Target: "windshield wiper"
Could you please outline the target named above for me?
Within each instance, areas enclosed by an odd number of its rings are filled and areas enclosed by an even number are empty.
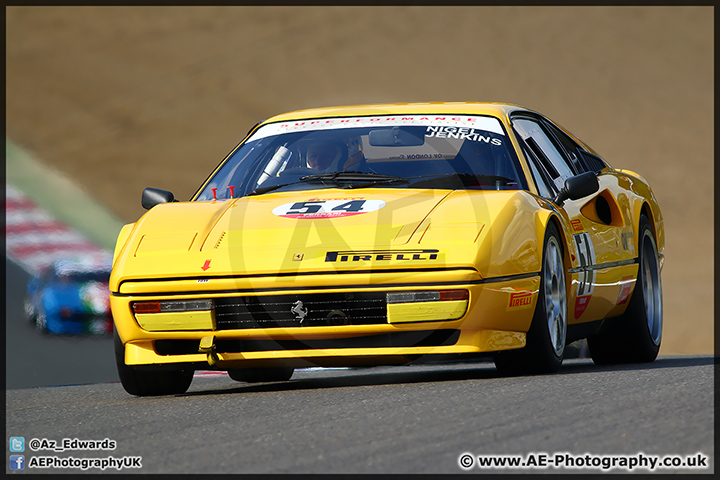
[[[406,177],[402,177],[371,172],[347,171],[331,172],[305,176],[292,182],[257,188],[248,194],[248,196],[259,195],[285,187],[302,183],[309,183],[318,182],[324,184],[329,182],[338,187],[350,189],[359,188],[364,188],[380,184],[401,182],[406,183],[410,182],[408,186],[412,187],[421,184],[431,184],[436,183],[445,188],[464,188],[483,185],[506,184],[517,181],[507,177],[495,175],[480,175],[465,173],[436,174]]]
[[[302,181],[331,181],[340,187],[340,182],[355,182],[360,181],[365,183],[359,184],[348,183],[347,188],[359,188],[365,186],[373,185],[379,183],[402,182],[407,182],[406,178],[402,177],[371,172],[347,171],[337,171],[339,172],[317,174],[299,178]]]
[[[280,184],[257,188],[248,194],[247,196],[263,194],[287,186],[303,183],[308,183],[317,182],[321,183],[332,182],[335,186],[347,188],[361,188],[383,183],[403,182],[407,182],[406,178],[396,176],[380,174],[372,172],[340,171],[339,172],[325,173],[310,175],[302,177],[299,180],[283,184]],[[364,182],[359,184],[352,182]]]
[[[515,180],[507,177],[495,175],[480,175],[465,173],[449,173],[451,174],[431,175],[424,175],[416,177],[409,177],[409,179],[421,179],[408,184],[409,188],[418,184],[438,182],[439,183],[455,183],[458,181],[462,184],[458,187],[467,187],[483,185],[490,185],[499,183],[506,184],[515,182]]]
[[[282,184],[272,185],[264,187],[259,187],[250,192],[247,196],[263,194],[284,187],[298,184],[311,182],[318,181],[324,183],[325,179],[322,173],[318,175],[313,175],[302,177],[298,180],[291,182]]]
[[[279,184],[263,187],[259,187],[255,189],[251,192],[245,196],[250,196],[263,194],[283,187],[303,182],[296,181],[284,184]]]

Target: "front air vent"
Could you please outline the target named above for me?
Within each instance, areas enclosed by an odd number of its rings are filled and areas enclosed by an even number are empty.
[[[606,189],[601,192],[590,201],[583,206],[580,210],[583,216],[596,223],[618,227],[622,227],[624,224],[623,218],[616,200],[610,191]]]
[[[338,338],[316,339],[225,339],[216,341],[216,353],[239,353],[284,350],[306,351],[321,349],[393,348],[434,347],[456,345],[459,339],[460,330],[444,329],[445,330],[405,331]],[[159,355],[186,355],[198,353],[199,340],[156,340],[154,344],[154,350]]]
[[[607,225],[611,224],[612,220],[612,213],[608,201],[602,196],[598,196],[595,203],[596,209],[596,213],[599,220],[603,223]]]
[[[284,295],[244,296],[217,298],[214,301],[216,325],[218,330],[285,327],[387,324],[386,297],[384,292],[354,292],[350,293],[331,293]]]

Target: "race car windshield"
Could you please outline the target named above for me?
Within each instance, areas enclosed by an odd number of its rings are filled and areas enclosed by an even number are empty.
[[[195,197],[195,201],[212,201],[277,191],[335,188],[365,188],[370,187],[456,189],[514,190],[527,188],[518,160],[499,121],[493,117],[473,116],[453,117],[411,116],[338,118],[267,124],[259,129],[224,162]]]

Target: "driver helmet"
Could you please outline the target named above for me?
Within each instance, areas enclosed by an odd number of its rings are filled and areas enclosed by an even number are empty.
[[[308,167],[317,170],[325,170],[336,164],[342,156],[342,148],[338,143],[325,141],[317,141],[308,145],[306,152],[306,162]]]

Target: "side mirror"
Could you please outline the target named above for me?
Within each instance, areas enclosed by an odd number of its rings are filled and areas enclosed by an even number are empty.
[[[142,207],[148,210],[157,205],[163,203],[168,203],[176,201],[172,192],[167,191],[159,189],[153,188],[148,187],[143,190],[142,197]]]
[[[586,172],[567,179],[565,182],[565,186],[557,195],[554,199],[554,203],[562,206],[566,199],[575,200],[591,195],[599,190],[599,183],[596,174],[593,172]]]

